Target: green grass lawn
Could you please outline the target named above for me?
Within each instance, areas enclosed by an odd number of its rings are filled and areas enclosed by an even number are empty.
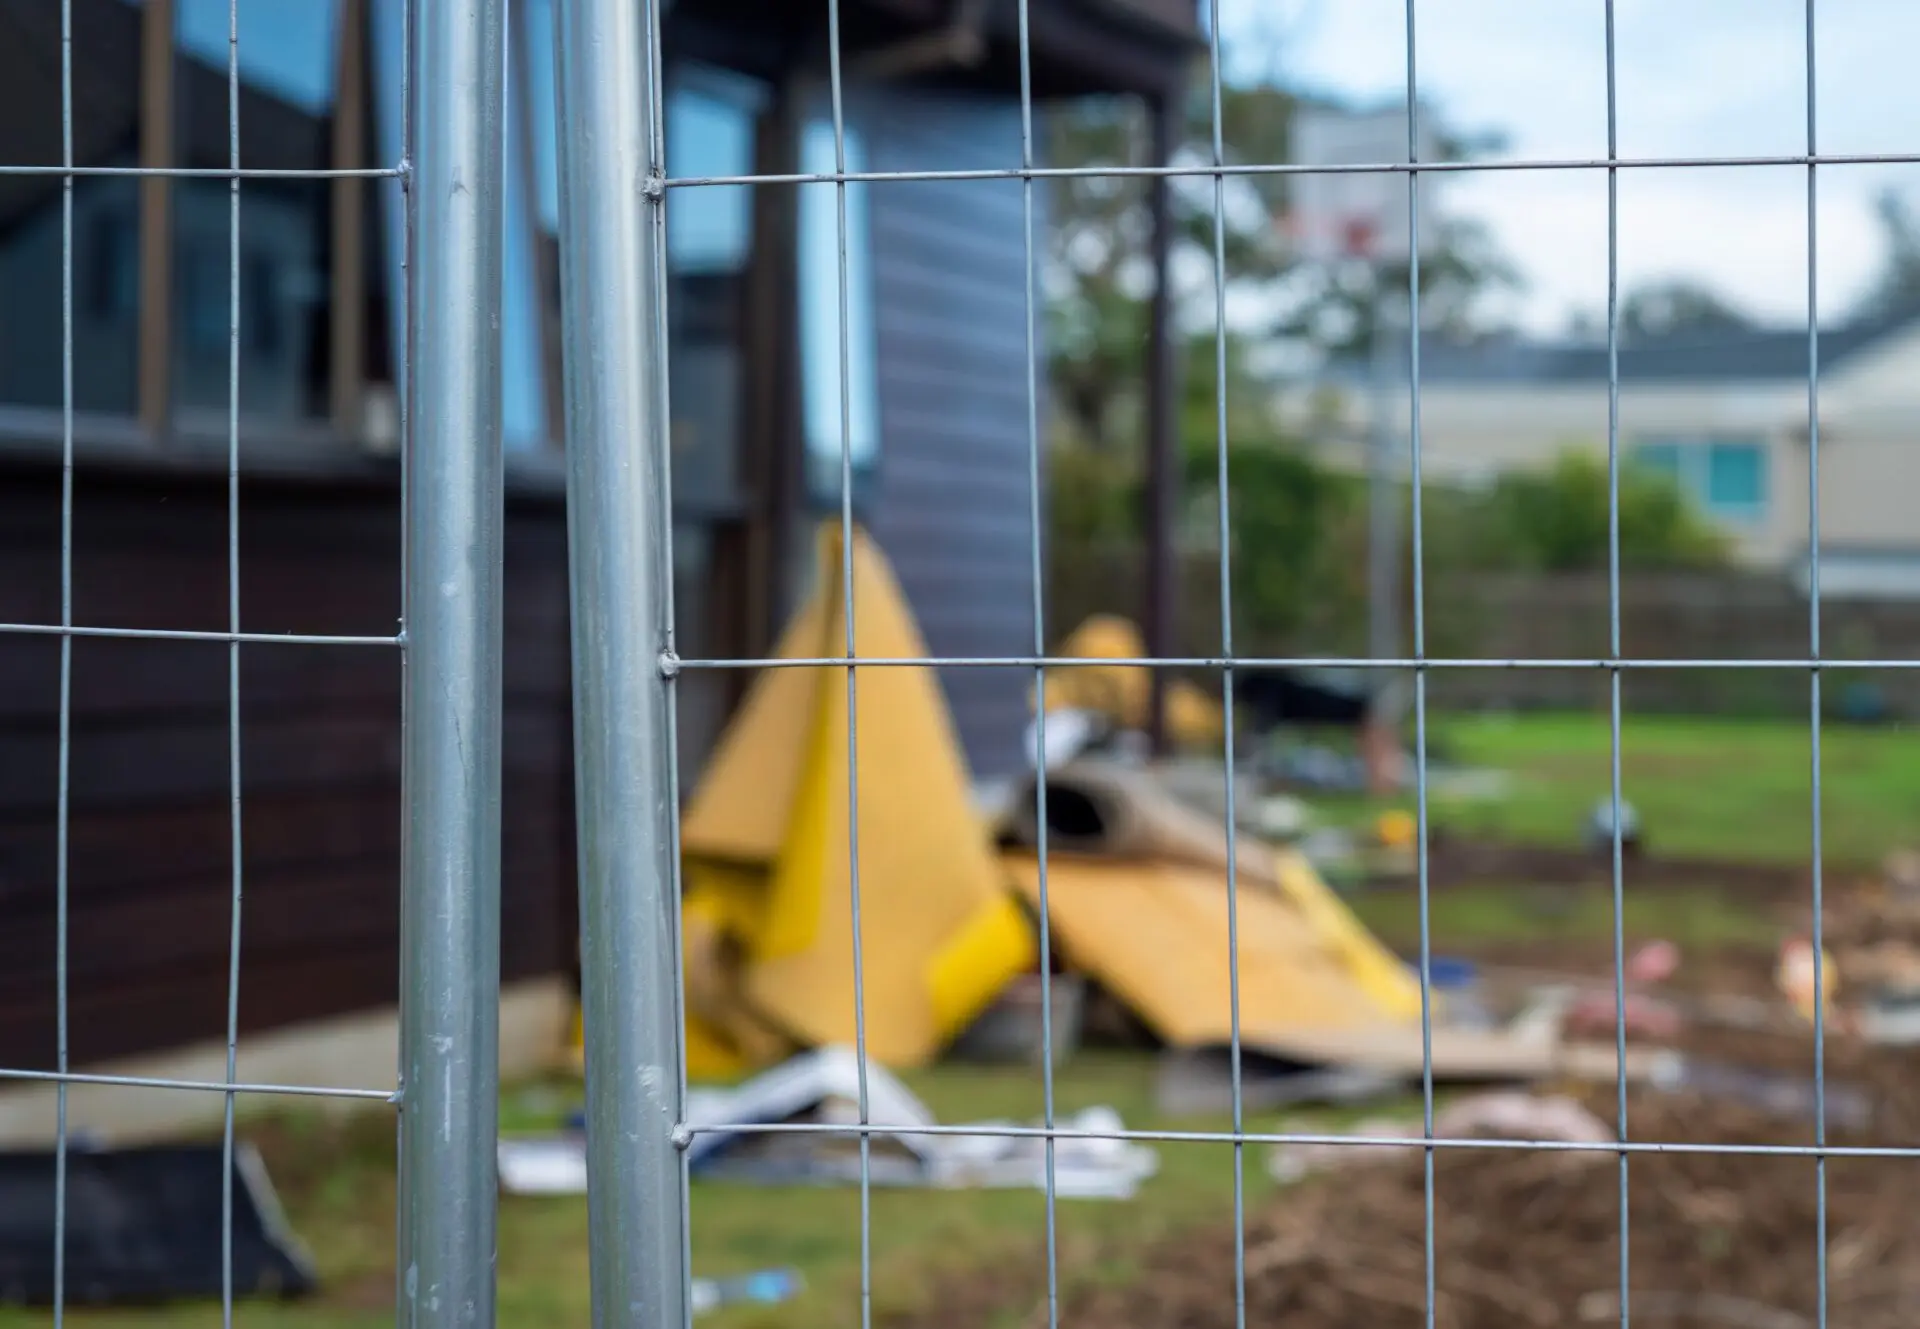
[[[251,1119],[242,1133],[259,1143],[288,1216],[322,1270],[323,1292],[306,1303],[247,1302],[235,1318],[263,1329],[356,1329],[393,1323],[394,1130],[391,1115],[375,1110],[338,1119],[300,1110]],[[781,1307],[728,1309],[701,1319],[716,1329],[762,1325],[839,1327],[860,1322],[860,1203],[857,1189],[791,1189],[695,1183],[691,1208],[696,1273],[718,1275],[774,1266],[797,1268],[809,1284],[799,1300]],[[878,1191],[871,1196],[874,1316],[914,1309],[951,1272],[985,1270],[1025,1288],[1044,1287],[1045,1203],[1040,1191]],[[1114,1254],[1151,1241],[1172,1228],[1230,1215],[1234,1154],[1230,1145],[1161,1144],[1159,1173],[1133,1201],[1060,1200],[1057,1232],[1064,1278],[1115,1277]],[[585,1200],[501,1197],[498,1282],[500,1323],[561,1327],[589,1324]],[[944,1122],[1037,1118],[1043,1105],[1038,1070],[943,1067],[905,1077]],[[1101,1103],[1117,1108],[1129,1126],[1227,1129],[1226,1118],[1159,1119],[1153,1111],[1149,1057],[1084,1053],[1058,1072],[1056,1102],[1061,1114]],[[73,1311],[68,1321],[88,1329],[182,1329],[218,1321],[218,1304],[192,1304],[158,1310]],[[576,1101],[577,1089],[543,1084],[515,1091],[502,1104],[503,1131],[541,1129]],[[1264,1149],[1249,1146],[1243,1157],[1251,1197],[1267,1189]],[[48,1316],[0,1312],[0,1327],[45,1324]]]
[[[1653,853],[1769,864],[1805,864],[1811,850],[1808,727],[1791,722],[1719,722],[1628,717],[1624,730],[1625,794],[1640,812]],[[315,1253],[324,1291],[306,1304],[247,1303],[239,1319],[262,1329],[349,1329],[393,1323],[393,1121],[381,1111],[342,1119],[299,1110],[249,1119],[246,1134],[260,1143],[293,1225]],[[841,1327],[860,1323],[860,1198],[854,1189],[776,1189],[696,1183],[692,1211],[694,1266],[704,1276],[791,1265],[808,1281],[801,1300],[783,1307],[722,1311],[702,1321],[716,1329]],[[1004,1281],[1028,1293],[1042,1286],[1046,1205],[1038,1191],[877,1191],[872,1195],[871,1251],[875,1321],[938,1296],[948,1274]],[[1455,761],[1510,771],[1512,791],[1493,802],[1434,801],[1435,823],[1450,831],[1549,845],[1576,844],[1587,811],[1608,793],[1610,754],[1605,716],[1439,720],[1433,735]],[[1234,1157],[1229,1145],[1161,1144],[1159,1174],[1133,1202],[1060,1201],[1057,1243],[1065,1281],[1123,1276],[1127,1255],[1172,1229],[1222,1219],[1230,1212]],[[1871,863],[1888,849],[1920,838],[1920,761],[1904,732],[1828,729],[1823,743],[1827,858],[1834,864]],[[501,1323],[584,1327],[590,1317],[584,1200],[503,1198],[500,1211],[499,1304]],[[1434,949],[1610,936],[1613,916],[1606,892],[1580,891],[1557,910],[1541,908],[1536,890],[1492,884],[1437,892],[1431,903]],[[1705,892],[1628,892],[1626,930],[1630,936],[1669,936],[1689,949],[1773,943],[1776,925],[1756,908]],[[944,1067],[906,1077],[942,1120],[1034,1119],[1042,1108],[1037,1071]],[[1153,1110],[1150,1058],[1085,1053],[1059,1073],[1057,1103],[1062,1114],[1099,1103],[1114,1106],[1131,1126],[1225,1129],[1225,1119],[1162,1120]],[[1410,891],[1361,892],[1354,904],[1386,941],[1406,949],[1417,941],[1417,901]],[[218,1308],[202,1304],[156,1311],[75,1312],[69,1320],[88,1329],[170,1329],[213,1322]],[[550,1084],[520,1088],[503,1102],[504,1129],[543,1129],[575,1101],[571,1088]],[[1250,1201],[1267,1192],[1264,1148],[1248,1148],[1243,1159]],[[0,1329],[45,1322],[47,1317],[0,1313]],[[1356,818],[1363,808],[1327,803],[1333,818]]]
[[[1812,851],[1810,726],[1806,721],[1715,720],[1627,715],[1622,726],[1622,793],[1639,814],[1651,853],[1763,864],[1807,865]],[[1606,715],[1442,719],[1432,726],[1433,741],[1457,762],[1506,770],[1514,779],[1507,797],[1496,801],[1433,799],[1433,824],[1452,832],[1552,845],[1575,845],[1591,809],[1610,795],[1611,741]],[[1869,730],[1830,725],[1822,728],[1822,824],[1826,861],[1835,865],[1872,865],[1892,848],[1920,841],[1920,739],[1905,727]]]
[[[1432,894],[1429,906],[1429,929],[1434,951],[1543,942],[1597,942],[1612,938],[1614,911],[1610,891],[1590,888],[1559,899],[1543,895],[1535,884],[1457,887]],[[1778,943],[1781,925],[1762,908],[1707,891],[1632,891],[1623,893],[1623,930],[1628,941],[1665,938],[1690,951],[1753,947],[1770,948]],[[1355,912],[1381,939],[1405,954],[1416,954],[1419,942],[1419,899],[1413,888],[1398,887],[1361,892],[1349,898]]]

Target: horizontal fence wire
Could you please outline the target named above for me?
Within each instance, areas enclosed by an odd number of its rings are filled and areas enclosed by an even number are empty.
[[[1539,671],[1776,670],[1806,672],[1920,669],[1920,659],[1779,657],[1764,658],[1660,657],[1423,657],[1418,655],[1396,658],[1309,655],[1110,657],[1036,656],[847,656],[661,659],[661,670],[669,675],[688,670],[744,670],[812,668],[980,668],[1063,669],[1081,667],[1164,669],[1244,669],[1293,668],[1418,671],[1444,670]]]
[[[361,168],[249,168],[242,167],[90,166],[0,164],[0,177],[42,177],[68,179],[105,178],[314,181],[353,179],[401,179],[407,174],[405,166]]]
[[[405,646],[405,633],[389,636],[339,635],[285,633],[281,634],[182,630],[51,625],[20,623],[0,623],[0,636],[11,635],[84,639],[135,640],[272,645],[324,646]]]
[[[1517,172],[1894,165],[1920,164],[1920,152],[1906,153],[1706,155],[1649,157],[1487,158],[1460,160],[1314,164],[1275,163],[1172,164],[1161,166],[1100,165],[1068,167],[1023,167],[723,175],[668,177],[661,182],[669,190],[732,186],[825,183],[869,183],[1031,179],[1160,179],[1393,174],[1430,175]]]
[[[42,1083],[63,1086],[83,1085],[135,1089],[197,1091],[227,1094],[274,1095],[381,1102],[397,1102],[396,1091],[366,1088],[319,1086],[262,1082],[258,1083],[196,1080],[146,1076],[27,1070],[0,1068],[0,1082]]]
[[[1733,1142],[1610,1141],[1533,1139],[1523,1137],[1355,1134],[1246,1130],[1197,1130],[1124,1128],[1106,1131],[1064,1127],[1052,1128],[988,1122],[945,1125],[786,1121],[714,1125],[683,1122],[676,1128],[675,1139],[684,1147],[701,1135],[859,1137],[1020,1139],[1228,1145],[1249,1144],[1465,1150],[1530,1151],[1600,1154],[1724,1155],[1766,1157],[1920,1159],[1920,1146],[1737,1143]]]

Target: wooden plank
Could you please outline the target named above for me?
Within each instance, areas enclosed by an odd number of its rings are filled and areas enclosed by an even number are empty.
[[[124,726],[77,727],[71,738],[70,785],[72,807],[94,809],[157,803],[183,804],[226,794],[231,786],[225,716],[212,720],[192,718],[144,721]],[[294,718],[279,714],[242,725],[243,794],[329,787],[357,787],[397,778],[400,768],[400,724],[397,716],[311,710]],[[17,726],[6,736],[7,760],[0,764],[0,818],[49,811],[56,805],[59,739],[51,726]],[[510,708],[503,719],[504,765],[510,771],[555,773],[562,769],[562,734],[550,710]]]
[[[228,648],[224,643],[84,638],[74,641],[71,706],[76,722],[198,717],[224,722],[229,694]],[[368,646],[291,646],[243,644],[240,654],[243,727],[294,711],[349,709],[399,716],[402,651]],[[0,635],[0,729],[58,722],[60,646],[56,638]],[[565,725],[570,662],[569,643],[561,631],[510,634],[504,653],[504,688],[509,706],[531,710],[547,707]]]
[[[69,1020],[73,1063],[80,1066],[106,1059],[165,1049],[223,1036],[226,1016],[226,966],[199,965],[100,984],[75,984],[70,990]],[[398,994],[398,929],[388,929],[317,952],[271,954],[243,948],[239,1018],[243,1036],[298,1023],[394,1005]],[[55,1064],[56,998],[50,982],[38,993],[11,992],[0,1006],[0,1066],[48,1070]],[[502,976],[507,982],[563,971],[566,965],[551,922],[532,906],[503,912]]]
[[[223,874],[208,874],[181,884],[89,903],[70,910],[68,960],[73,983],[116,983],[151,972],[197,965],[223,974],[229,950],[230,882]],[[334,949],[344,943],[397,930],[400,904],[398,856],[382,854],[342,863],[249,874],[243,899],[243,960]],[[0,993],[45,986],[53,977],[57,949],[54,914],[43,909],[12,919],[0,939]],[[544,850],[520,846],[516,857],[503,862],[503,914],[535,914],[544,903],[548,863]],[[516,934],[503,949],[525,948],[534,934]]]
[[[227,802],[222,798],[195,805],[80,813],[70,822],[69,897],[78,906],[97,898],[149,891],[228,872],[230,849]],[[282,869],[340,863],[385,854],[398,861],[402,809],[398,781],[368,786],[249,797],[243,801],[243,850],[248,878]],[[11,924],[36,911],[50,913],[54,909],[57,842],[52,822],[37,818],[24,822],[0,823],[0,907]],[[570,853],[572,829],[564,793],[554,775],[521,773],[504,780],[503,854],[516,855],[523,846],[540,849],[551,865]],[[548,891],[563,891],[570,874],[558,872]]]

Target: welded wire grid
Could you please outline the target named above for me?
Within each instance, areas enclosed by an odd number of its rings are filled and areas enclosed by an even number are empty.
[[[827,0],[834,172],[662,177],[667,191],[733,185],[836,184],[838,228],[841,584],[846,631],[844,657],[683,659],[669,652],[668,686],[685,670],[845,667],[848,707],[850,877],[859,1126],[830,1123],[771,1123],[723,1128],[739,1134],[838,1135],[857,1128],[860,1151],[861,1326],[872,1321],[870,1106],[867,1085],[858,831],[857,680],[860,669],[895,667],[1030,669],[1034,677],[1036,754],[1046,753],[1048,669],[1090,664],[1221,671],[1224,712],[1232,1129],[1225,1131],[1128,1129],[1110,1132],[1060,1128],[1055,1113],[1052,982],[1041,982],[1043,1125],[880,1127],[887,1135],[1028,1137],[1045,1142],[1047,1324],[1057,1327],[1060,1315],[1055,1147],[1060,1139],[1227,1144],[1234,1148],[1234,1288],[1237,1324],[1247,1320],[1244,1149],[1259,1145],[1420,1146],[1424,1157],[1426,1322],[1436,1316],[1434,1160],[1442,1149],[1616,1153],[1619,1161],[1619,1321],[1629,1323],[1629,1159],[1645,1152],[1810,1157],[1817,1163],[1818,1324],[1827,1324],[1827,1158],[1911,1158],[1906,1146],[1828,1146],[1826,1117],[1820,674],[1825,670],[1912,669],[1920,660],[1821,658],[1819,362],[1817,231],[1819,166],[1920,163],[1920,153],[1821,154],[1817,146],[1814,0],[1804,10],[1806,129],[1803,153],[1622,158],[1618,152],[1615,0],[1604,0],[1607,154],[1604,158],[1419,160],[1417,0],[1405,0],[1407,153],[1405,161],[1333,164],[1224,161],[1220,0],[1202,0],[1209,49],[1210,159],[1207,163],[1044,167],[1035,159],[1030,0],[1018,2],[1021,160],[1017,169],[847,171],[839,0]],[[1427,655],[1420,380],[1420,247],[1408,246],[1413,651],[1406,658],[1237,655],[1234,648],[1228,469],[1225,181],[1233,177],[1321,174],[1405,174],[1411,233],[1417,236],[1421,179],[1428,174],[1583,170],[1607,175],[1607,316],[1608,654],[1597,658],[1446,658]],[[1735,659],[1626,657],[1621,640],[1619,175],[1622,170],[1790,166],[1806,169],[1807,260],[1809,621],[1806,656]],[[1636,670],[1807,670],[1810,689],[1815,1122],[1813,1145],[1657,1142],[1630,1139],[1627,1116],[1622,785],[1622,676]],[[1612,929],[1618,1140],[1609,1143],[1441,1137],[1435,1128],[1432,994],[1428,679],[1433,670],[1605,670],[1609,678]],[[1219,655],[1086,660],[1047,654],[1044,612],[1043,514],[1034,228],[1036,182],[1084,177],[1212,179],[1218,554],[1222,632]],[[846,190],[851,183],[1020,180],[1026,261],[1027,414],[1033,651],[1031,655],[857,658],[852,567],[853,493]],[[1422,1057],[1420,1137],[1247,1130],[1244,1113],[1235,829],[1234,678],[1235,668],[1271,665],[1413,672]],[[1047,764],[1036,758],[1039,937],[1043,979],[1048,973]],[[647,0],[654,57],[659,54],[661,0]],[[663,86],[655,80],[652,123],[665,122]],[[674,1133],[682,1143],[706,1128],[683,1122]],[[667,341],[660,336],[658,380],[665,385]],[[656,136],[656,162],[664,161],[663,136]]]
[[[243,1094],[393,1103],[395,1090],[238,1081],[237,1076],[240,965],[244,891],[240,687],[241,646],[405,646],[405,629],[392,636],[246,633],[241,622],[239,535],[241,266],[240,221],[243,182],[248,179],[400,179],[404,166],[299,170],[245,168],[241,162],[239,0],[229,0],[226,68],[228,165],[223,168],[75,165],[74,0],[60,0],[60,165],[0,164],[0,175],[59,176],[61,183],[61,343],[62,349],[60,575],[60,623],[0,623],[0,635],[60,639],[56,824],[56,1070],[0,1067],[0,1083],[51,1083],[56,1094],[53,1323],[65,1319],[69,1149],[69,1090],[76,1085],[127,1091],[196,1091],[223,1095],[221,1252],[222,1324],[233,1324],[233,1189],[236,1099]],[[74,335],[74,181],[92,176],[228,180],[228,247],[226,454],[227,502],[227,631],[220,632],[116,627],[75,622],[74,586],[76,434]],[[221,1081],[74,1072],[70,1063],[69,955],[73,644],[76,638],[226,643],[228,647],[228,749],[231,864],[225,1015],[226,1070]]]

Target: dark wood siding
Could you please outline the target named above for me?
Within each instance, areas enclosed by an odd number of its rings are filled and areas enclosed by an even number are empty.
[[[228,650],[224,643],[79,639],[73,642],[69,966],[72,1056],[77,1065],[221,1036],[225,1027],[231,873],[228,744]],[[244,892],[240,1022],[243,1033],[390,1004],[397,997],[401,659],[397,647],[246,645],[240,649]],[[572,935],[565,529],[561,504],[524,502],[509,509],[507,552],[503,976],[511,980],[566,968]],[[43,1069],[54,1064],[59,640],[0,633],[0,1065]],[[320,486],[259,482],[243,488],[240,538],[242,623],[247,632],[391,635],[400,621],[400,516],[393,485]],[[88,475],[84,463],[76,488],[74,547],[75,621],[87,625],[224,631],[228,593],[225,478]],[[59,476],[48,468],[0,473],[0,622],[59,621]]]
[[[1028,655],[1033,648],[1026,297],[1027,251],[1019,180],[887,182],[870,186],[882,444],[874,524],[936,656]],[[1014,168],[1021,161],[1021,118],[1017,101],[896,92],[870,94],[860,107],[874,171]],[[969,668],[945,671],[944,685],[975,775],[1004,775],[1020,764],[1029,671]],[[1045,244],[1044,188],[1035,187],[1035,246]]]

